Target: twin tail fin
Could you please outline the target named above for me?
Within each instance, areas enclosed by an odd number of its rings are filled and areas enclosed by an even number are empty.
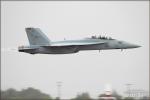
[[[38,28],[26,28],[25,30],[27,34],[27,35],[30,45],[50,45],[50,41],[48,37]]]

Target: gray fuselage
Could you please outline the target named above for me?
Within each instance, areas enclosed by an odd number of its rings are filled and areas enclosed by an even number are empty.
[[[32,54],[61,54],[76,53],[83,50],[101,50],[118,49],[127,49],[140,47],[140,46],[128,43],[123,41],[119,41],[114,39],[101,39],[95,38],[97,39],[89,38],[85,38],[87,39],[77,40],[68,40],[52,42],[51,41],[50,45],[37,45],[23,46],[19,48],[20,53],[21,52],[24,52]]]

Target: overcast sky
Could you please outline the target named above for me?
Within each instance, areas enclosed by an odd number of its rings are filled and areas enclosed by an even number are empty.
[[[57,89],[56,82],[61,80],[62,84],[61,92],[62,90],[62,98],[70,98],[75,97],[77,93],[88,92],[93,98],[97,98],[100,93],[103,93],[106,84],[111,84],[112,88],[123,95],[126,90],[126,86],[124,85],[128,83],[133,84],[131,88],[134,89],[140,89],[149,90],[149,9],[149,5],[148,1],[69,1],[35,1],[25,1],[21,2],[17,1],[2,1],[1,18],[2,23],[1,24],[1,45],[4,49],[17,47],[21,45],[29,45],[27,37],[25,30],[26,27],[37,27],[41,29],[52,41],[57,40],[69,39],[80,38],[88,37],[92,35],[106,35],[116,39],[122,40],[142,46],[142,47],[134,49],[129,49],[122,52],[119,50],[104,50],[99,53],[98,51],[82,51],[78,53],[74,54],[56,55],[47,55],[42,54],[32,55],[25,53],[16,52],[10,51],[2,51],[1,63],[1,88],[3,89],[14,88],[18,90],[29,87],[33,87],[51,95],[53,97],[57,97]]]

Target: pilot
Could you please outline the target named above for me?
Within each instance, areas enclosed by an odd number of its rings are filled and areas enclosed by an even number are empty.
[[[95,37],[97,36],[92,36],[93,39],[97,38]]]
[[[101,35],[97,38],[100,39],[101,39]]]

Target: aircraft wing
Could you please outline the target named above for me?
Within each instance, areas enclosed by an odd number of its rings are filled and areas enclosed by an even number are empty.
[[[79,43],[75,42],[77,43],[70,43],[72,42],[62,43],[64,42],[61,43],[57,44],[59,43],[55,43],[51,45],[40,46],[42,47],[46,50],[50,51],[54,53],[63,53],[61,54],[70,53],[75,53],[81,50],[81,49],[84,50],[86,48],[90,50],[91,49],[93,49],[90,47],[96,47],[96,45],[100,45],[106,43],[104,42],[95,42],[87,43],[89,42],[83,43]]]
[[[90,45],[103,44],[107,42],[101,42],[97,41],[99,42],[72,42],[68,43],[70,42],[64,43],[54,43],[49,46],[56,46],[54,47],[58,46],[60,47],[61,46],[83,46]]]

